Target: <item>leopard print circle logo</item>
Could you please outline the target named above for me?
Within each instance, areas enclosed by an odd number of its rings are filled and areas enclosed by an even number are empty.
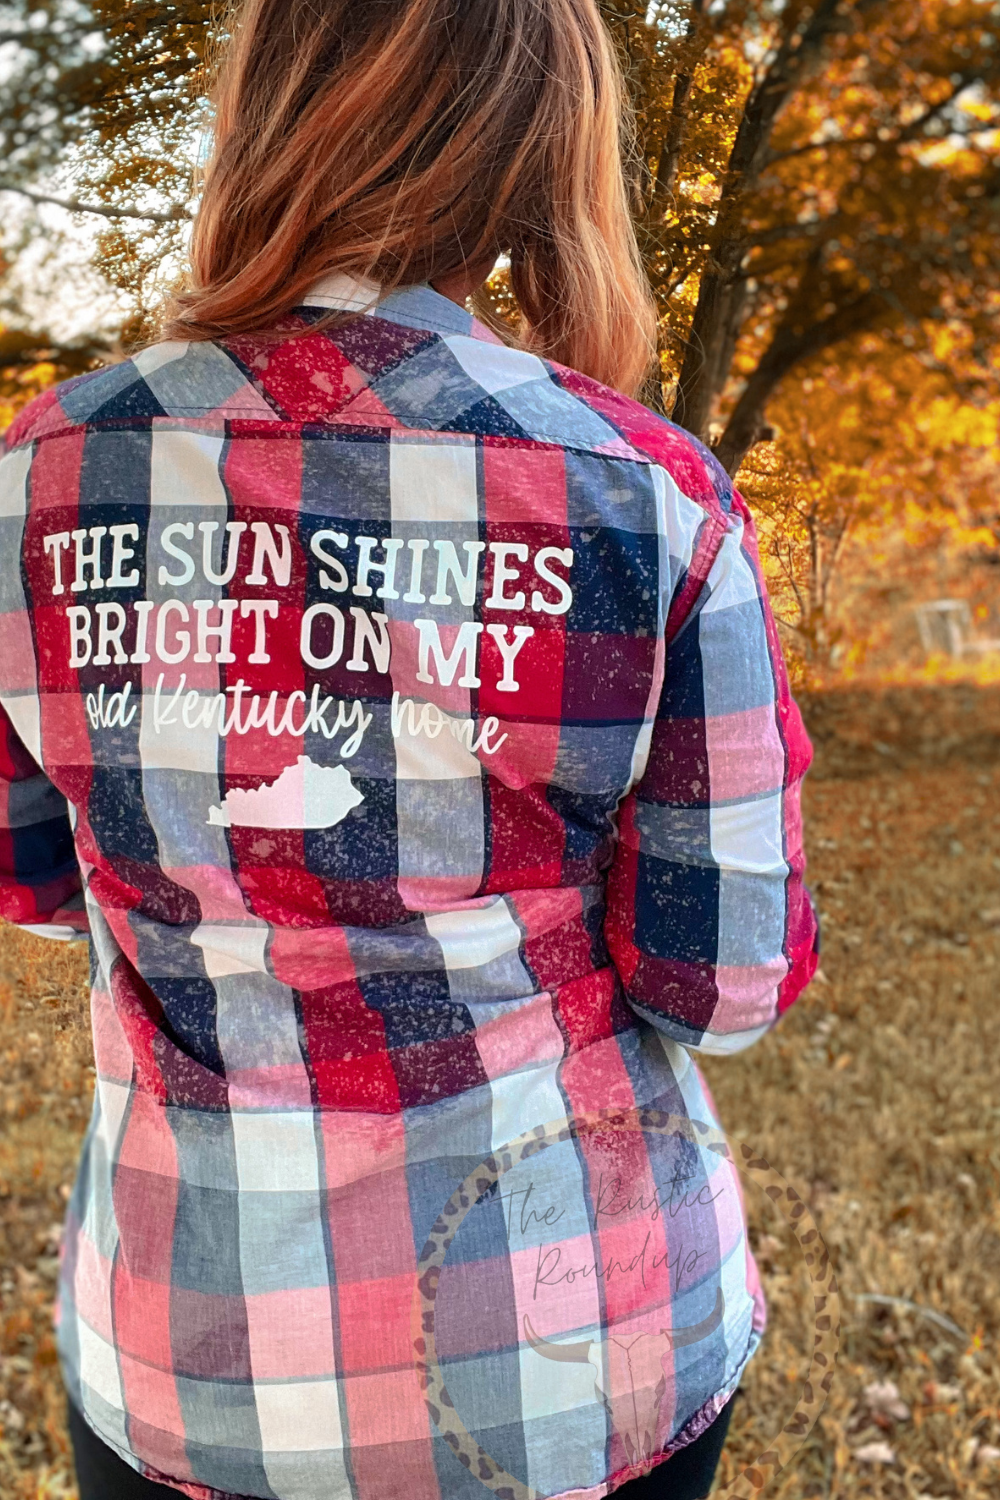
[[[507,1471],[476,1442],[459,1417],[438,1362],[435,1328],[436,1299],[442,1268],[450,1246],[468,1213],[494,1190],[504,1174],[552,1146],[597,1132],[628,1131],[678,1136],[731,1162],[756,1182],[785,1219],[801,1249],[813,1287],[814,1341],[809,1370],[795,1409],[768,1446],[723,1491],[732,1500],[752,1500],[787,1466],[814,1426],[830,1391],[839,1343],[840,1303],[829,1252],[809,1211],[794,1187],[748,1144],[728,1139],[717,1126],[658,1110],[642,1109],[629,1111],[598,1111],[535,1127],[485,1158],[456,1189],[433,1225],[418,1261],[414,1319],[414,1342],[418,1370],[431,1420],[464,1466],[501,1500],[544,1500],[540,1493]],[[721,1286],[713,1311],[691,1327],[663,1329],[659,1336],[625,1340],[586,1340],[576,1344],[552,1343],[536,1333],[527,1314],[523,1319],[524,1340],[544,1358],[592,1364],[596,1371],[596,1389],[629,1458],[631,1478],[652,1468],[655,1461],[650,1434],[655,1428],[656,1411],[649,1409],[637,1416],[636,1380],[657,1405],[664,1392],[664,1379],[653,1385],[650,1368],[637,1373],[637,1345],[644,1340],[643,1362],[659,1361],[665,1352],[706,1338],[722,1320],[724,1304]],[[629,1399],[623,1403],[601,1388],[602,1370],[606,1381],[610,1359],[617,1362]]]

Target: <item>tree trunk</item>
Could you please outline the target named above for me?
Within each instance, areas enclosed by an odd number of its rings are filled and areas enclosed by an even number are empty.
[[[740,314],[744,298],[734,298],[734,285],[743,253],[742,244],[732,243],[727,247],[726,261],[703,272],[692,327],[680,376],[672,415],[674,420],[702,439],[706,437],[715,402],[725,381],[740,327]],[[724,356],[727,348],[730,352],[728,361]]]
[[[748,243],[744,205],[764,163],[775,121],[786,101],[821,57],[828,40],[840,24],[841,0],[816,0],[804,25],[791,18],[771,65],[750,91],[736,135],[719,204],[710,257],[701,277],[699,293],[674,407],[674,419],[704,439],[715,403],[728,376],[734,350],[741,328],[745,294],[737,293]],[[763,402],[755,398],[741,411],[739,421],[729,434],[727,453],[737,467],[762,420]],[[792,362],[793,358],[767,380],[765,398]],[[858,9],[863,11],[880,0],[859,0]]]
[[[873,292],[865,293],[829,317],[802,328],[796,321],[802,314],[797,302],[806,300],[807,288],[803,286],[739,397],[715,452],[726,472],[734,476],[748,450],[759,437],[764,424],[764,407],[775,387],[792,366],[868,326],[885,308],[884,298]]]

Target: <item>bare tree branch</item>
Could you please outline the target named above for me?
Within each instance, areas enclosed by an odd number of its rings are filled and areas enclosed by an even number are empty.
[[[188,210],[178,204],[166,212],[144,211],[134,207],[122,207],[110,205],[86,203],[76,199],[66,199],[0,180],[0,192],[9,192],[17,194],[39,204],[52,204],[68,211],[98,215],[110,219],[135,219],[158,223],[170,223],[187,221],[191,216]]]
[[[879,291],[862,292],[831,315],[803,327],[797,327],[801,314],[799,300],[806,302],[800,286],[800,298],[793,302],[739,398],[716,450],[719,460],[731,475],[735,473],[747,451],[757,439],[766,402],[774,388],[792,366],[868,326],[886,307],[886,299]]]
[[[704,0],[692,0],[691,11],[686,28],[685,39],[689,45],[690,55],[675,76],[668,120],[657,163],[650,204],[650,210],[659,202],[673,196],[688,125],[688,103],[694,79],[695,67],[708,42],[708,32],[704,30],[698,46],[697,32],[704,13]]]
[[[901,125],[898,134],[887,140],[877,135],[870,135],[837,138],[819,142],[813,142],[782,152],[769,155],[764,168],[816,151],[870,144],[877,145],[909,143],[919,136],[924,127],[951,105],[961,92],[975,80],[973,76],[962,75],[960,81],[954,83],[949,94],[937,103],[928,106],[924,112],[906,125]],[[952,131],[957,135],[975,134],[995,127],[978,123],[973,131]]]
[[[822,218],[776,225],[756,233],[751,232],[747,237],[747,245],[759,247],[790,239],[812,237],[819,234],[829,237],[840,223],[845,222],[845,215],[839,213]]]

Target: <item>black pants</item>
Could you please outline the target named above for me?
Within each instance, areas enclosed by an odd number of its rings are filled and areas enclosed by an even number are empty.
[[[709,1493],[729,1424],[735,1394],[710,1427],[699,1437],[649,1474],[620,1487],[611,1500],[700,1500]],[[177,1500],[178,1490],[145,1479],[122,1460],[93,1433],[73,1404],[69,1402],[69,1427],[78,1477],[80,1500]]]
[[[609,1500],[700,1500],[709,1494],[727,1434],[738,1390],[721,1410],[714,1422],[700,1436],[643,1477],[629,1482],[613,1493]]]
[[[179,1493],[177,1489],[159,1484],[142,1477],[95,1435],[71,1400],[68,1404],[68,1424],[77,1474],[80,1500],[178,1500]]]

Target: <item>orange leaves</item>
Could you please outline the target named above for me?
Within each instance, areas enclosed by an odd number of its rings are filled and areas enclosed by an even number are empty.
[[[971,401],[953,384],[968,369],[968,342],[959,326],[945,325],[933,329],[933,358],[900,347],[899,342],[869,335],[828,353],[780,390],[768,413],[776,429],[775,441],[752,448],[737,479],[757,513],[768,576],[793,649],[812,669],[914,674],[925,669],[912,606],[937,597],[968,599],[980,636],[999,636],[993,558],[1000,558],[1000,399]],[[975,666],[981,680],[992,680],[998,668],[985,658]],[[947,671],[968,675],[973,667],[948,658]]]
[[[843,8],[834,31],[817,30],[818,10],[754,3],[670,14],[670,23],[638,24],[646,5],[620,0],[615,6],[636,107],[642,155],[654,177],[677,78],[695,57],[672,193],[665,204],[653,194],[638,228],[660,304],[668,388],[680,383],[677,418],[704,436],[714,422],[722,461],[733,467],[753,441],[781,383],[794,400],[802,366],[825,350],[854,349],[868,333],[896,339],[938,361],[941,328],[954,328],[976,352],[961,378],[983,380],[988,348],[997,341],[998,319],[991,299],[1000,287],[988,190],[1000,131],[1000,20],[975,2],[884,0],[876,6]],[[768,101],[778,90],[782,106],[771,124]],[[949,355],[945,375],[959,375]]]

